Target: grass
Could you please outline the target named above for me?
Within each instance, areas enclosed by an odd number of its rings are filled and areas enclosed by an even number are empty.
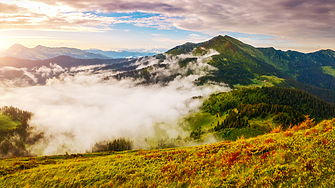
[[[277,123],[273,121],[274,117],[273,115],[268,115],[264,118],[258,117],[257,118],[253,118],[249,120],[250,127],[256,127],[263,130],[268,131],[272,129],[273,128],[278,126],[278,123]]]
[[[237,84],[233,85],[235,89],[236,88],[240,89],[242,88],[259,87],[263,87],[263,86],[267,87],[271,87],[282,83],[285,82],[285,79],[279,78],[275,76],[269,76],[263,75],[259,78],[261,79],[253,78],[255,79],[250,79],[252,82],[252,84],[248,85],[239,85]],[[266,82],[263,81],[266,80]]]
[[[20,126],[20,122],[16,121],[13,121],[11,118],[0,113],[0,130],[13,129],[17,127],[19,124]]]
[[[330,66],[322,66],[322,68],[324,72],[325,73],[330,75],[334,77],[335,77],[335,69],[334,69]]]
[[[224,114],[219,118],[218,119],[217,115],[213,115],[209,113],[200,112],[196,112],[188,115],[184,118],[184,122],[186,123],[185,127],[189,127],[192,129],[190,130],[195,130],[201,127],[202,128],[209,129],[214,128],[217,124],[218,121],[223,121],[220,119],[224,119],[227,115],[228,114]]]
[[[307,126],[298,126],[287,131],[268,134],[248,139],[240,138],[235,141],[224,141],[208,145],[160,150],[138,150],[114,153],[105,153],[85,155],[79,155],[47,156],[27,158],[13,158],[0,160],[0,187],[251,187],[335,187],[335,168],[334,164],[335,144],[335,119],[324,121],[313,127],[306,129],[299,129]]]
[[[242,128],[227,128],[219,132],[215,133],[218,137],[220,137],[225,140],[230,140],[235,141],[242,137],[246,138],[250,138],[257,137],[257,136],[265,134],[266,133],[262,130],[256,128],[244,127]]]

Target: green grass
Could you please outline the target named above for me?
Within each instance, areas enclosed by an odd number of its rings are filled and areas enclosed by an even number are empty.
[[[270,130],[278,126],[279,124],[278,122],[274,122],[274,116],[272,115],[268,115],[264,118],[258,117],[257,118],[253,118],[249,120],[250,127],[258,128],[260,129],[268,132]]]
[[[314,127],[303,130],[292,130],[285,132],[272,133],[248,139],[241,138],[234,141],[225,141],[212,144],[199,146],[158,150],[139,150],[83,155],[45,156],[29,158],[13,158],[0,160],[0,187],[251,187],[335,187],[335,130],[335,119],[320,122]]]
[[[271,87],[285,82],[285,79],[279,78],[275,76],[269,76],[263,75],[259,78],[261,79],[253,78],[255,79],[250,79],[252,82],[252,84],[246,85],[239,85],[237,84],[233,85],[235,89],[236,88],[240,89],[242,88],[259,87],[263,87],[263,86],[267,87]],[[263,81],[266,80],[266,82]]]
[[[250,138],[257,137],[257,136],[265,134],[266,133],[262,130],[256,128],[245,127],[241,128],[227,128],[215,134],[220,137],[224,140],[228,140],[235,141],[239,138],[243,137],[246,138]]]
[[[17,127],[19,124],[20,126],[20,122],[16,121],[13,121],[11,118],[0,113],[0,130],[13,129]]]
[[[227,114],[222,114],[221,119],[217,117],[217,115],[213,115],[209,113],[200,112],[196,112],[188,115],[185,117],[184,118],[185,123],[186,123],[185,127],[189,127],[192,129],[190,130],[195,130],[201,127],[204,128],[208,129],[207,130],[215,127],[216,126],[218,121],[222,121],[223,120],[220,120],[225,118]]]
[[[330,75],[334,77],[335,77],[335,69],[334,69],[330,66],[323,66],[322,68],[324,72],[325,73]]]

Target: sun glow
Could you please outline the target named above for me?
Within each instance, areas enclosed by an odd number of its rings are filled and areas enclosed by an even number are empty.
[[[67,6],[62,5],[58,3],[54,6],[52,5],[48,5],[44,3],[40,2],[35,2],[27,0],[1,0],[0,2],[10,4],[14,4],[18,6],[19,7],[25,8],[32,12],[44,14],[52,15],[58,12],[66,12],[73,11],[73,8],[71,8]]]
[[[11,44],[9,43],[8,42],[3,36],[0,36],[0,51],[3,51],[8,48]]]

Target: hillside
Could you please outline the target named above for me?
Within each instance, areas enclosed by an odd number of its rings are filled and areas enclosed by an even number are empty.
[[[137,150],[122,152],[111,152],[87,154],[81,154],[19,158],[2,159],[0,167],[0,187],[51,187],[55,186],[64,187],[167,187],[247,187],[251,185],[258,187],[335,187],[334,153],[335,133],[335,119],[320,122],[315,126],[309,122],[305,122],[294,128],[283,132],[276,130],[269,134],[250,139],[241,138],[234,142],[228,141],[194,147],[158,150]]]
[[[242,85],[246,86],[251,85],[261,86],[265,84],[260,82],[267,82],[271,80],[270,84],[275,86],[300,89],[310,93],[320,98],[329,102],[335,103],[335,78],[333,75],[335,64],[335,52],[331,50],[327,50],[306,54],[298,52],[290,51],[285,52],[277,50],[273,48],[256,48],[231,37],[219,35],[208,41],[196,44],[192,43],[188,43],[176,47],[166,52],[167,54],[174,55],[186,54],[189,53],[195,55],[204,55],[208,53],[209,49],[213,49],[221,54],[212,56],[212,60],[207,63],[219,69],[216,71],[212,71],[212,74],[202,77],[197,81],[200,85],[206,83],[208,80],[218,82],[223,82],[228,84],[232,87],[238,87]],[[270,77],[273,79],[268,79]]]
[[[335,69],[335,52],[331,50],[322,50],[312,53],[306,54],[289,50],[285,52],[271,48],[258,48],[259,51],[263,53],[266,57],[266,61],[270,64],[274,65],[275,67],[283,72],[292,78],[302,83],[326,89],[330,89],[335,91],[335,77],[332,73]]]
[[[201,107],[201,111],[190,114],[184,118],[184,126],[191,128],[190,138],[196,140],[205,140],[209,137],[213,136],[220,140],[235,140],[243,135],[245,138],[249,138],[268,133],[274,128],[279,126],[284,130],[288,129],[293,126],[305,121],[312,119],[317,122],[319,122],[325,119],[330,119],[335,117],[335,106],[317,98],[308,93],[300,90],[275,87],[257,87],[255,88],[244,88],[230,92],[225,92],[212,94],[209,98],[204,101]]]

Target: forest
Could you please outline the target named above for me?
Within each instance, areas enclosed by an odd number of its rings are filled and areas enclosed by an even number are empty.
[[[96,152],[113,151],[119,151],[132,150],[133,146],[133,142],[131,140],[123,138],[118,138],[120,139],[116,139],[109,141],[101,141],[94,144],[92,148],[92,152]]]
[[[203,114],[207,113],[217,117],[213,127],[206,126],[208,131],[205,131],[200,127],[194,130],[190,134],[190,138],[197,140],[201,139],[202,135],[215,134],[222,135],[222,139],[231,139],[233,138],[228,136],[229,132],[233,131],[240,136],[247,133],[249,136],[251,131],[260,134],[265,134],[276,128],[274,125],[280,126],[281,129],[286,130],[305,121],[314,121],[317,123],[326,119],[330,119],[335,117],[335,106],[331,104],[319,99],[308,93],[300,90],[286,88],[272,87],[253,88],[245,88],[228,92],[217,93],[213,94],[203,102],[201,109]]]

